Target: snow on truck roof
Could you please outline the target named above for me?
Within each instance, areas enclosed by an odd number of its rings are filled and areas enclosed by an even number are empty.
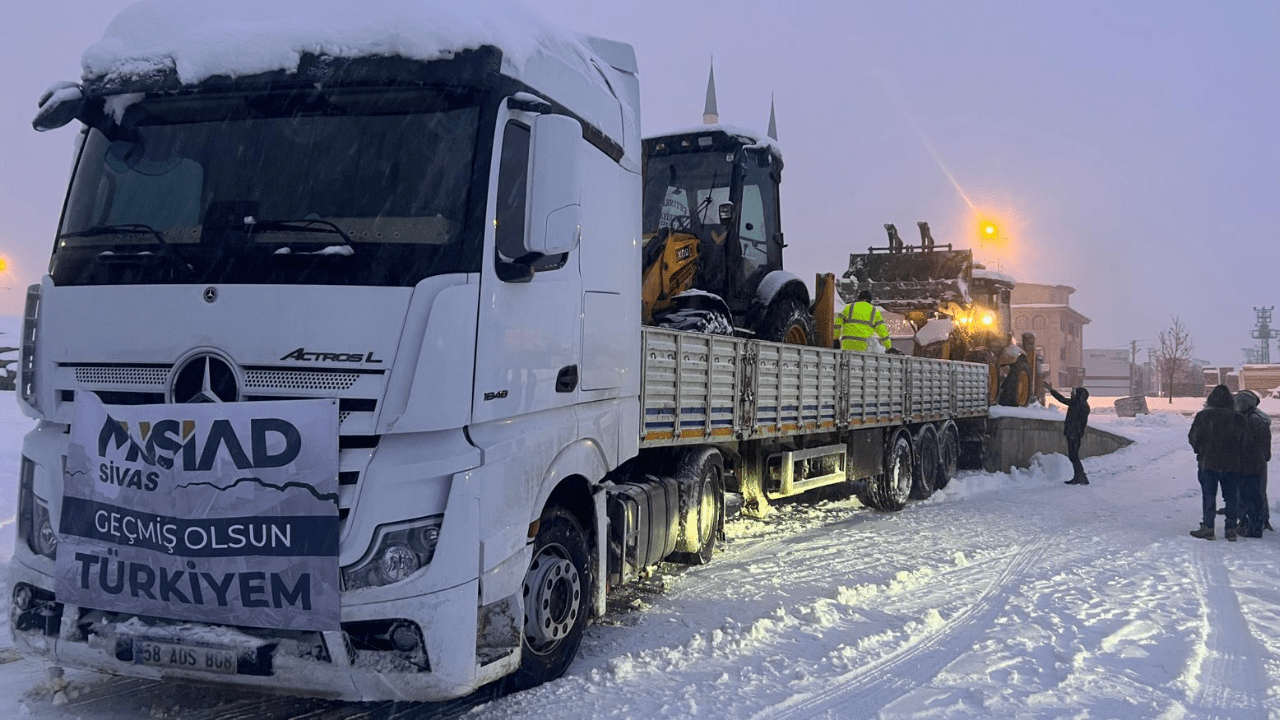
[[[340,57],[395,56],[424,61],[450,58],[455,53],[488,45],[502,50],[502,73],[547,93],[623,144],[623,126],[638,114],[635,53],[629,45],[553,28],[521,6],[507,0],[368,0],[361,2],[341,0],[142,0],[122,10],[109,24],[102,39],[83,52],[83,81],[124,81],[172,71],[185,86],[217,76],[238,77],[278,71],[295,72],[304,53]]]

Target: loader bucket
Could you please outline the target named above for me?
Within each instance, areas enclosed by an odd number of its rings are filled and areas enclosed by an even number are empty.
[[[870,290],[877,305],[894,312],[904,312],[925,307],[938,307],[947,302],[963,304],[968,302],[972,265],[972,250],[919,250],[899,252],[875,252],[850,255],[849,267],[838,284],[841,297],[847,304],[853,302],[859,290]]]

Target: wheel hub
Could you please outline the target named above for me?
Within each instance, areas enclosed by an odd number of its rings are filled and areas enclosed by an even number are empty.
[[[576,568],[570,560],[544,550],[532,564],[525,578],[523,587],[525,602],[525,634],[532,646],[537,647],[557,642],[566,637],[576,621],[581,610],[582,593],[581,580]]]

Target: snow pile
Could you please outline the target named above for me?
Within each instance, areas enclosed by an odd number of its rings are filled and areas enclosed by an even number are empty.
[[[1090,424],[1131,438],[1135,443],[1113,454],[1084,459],[1091,486],[1065,486],[1072,467],[1062,454],[1038,455],[1027,468],[1007,473],[962,472],[942,491],[897,513],[873,512],[851,497],[774,502],[769,519],[731,517],[713,563],[697,567],[667,566],[610,596],[610,612],[589,628],[578,658],[563,679],[530,690],[439,714],[481,720],[637,718],[881,718],[885,720],[949,720],[955,718],[1229,718],[1251,720],[1280,717],[1280,573],[1279,532],[1234,543],[1197,541],[1186,534],[1199,523],[1200,495],[1186,431],[1203,398],[1152,399],[1151,414],[1130,418],[1091,414]],[[97,675],[68,669],[65,679],[48,674],[38,660],[15,659],[6,626],[0,630],[0,711],[6,717],[129,719],[140,717],[225,718],[345,717],[373,713],[436,715],[432,707],[341,704]],[[32,422],[20,415],[9,393],[0,393],[0,566],[11,556],[21,438]],[[992,413],[1061,419],[1063,410],[1052,408],[995,408]],[[1267,398],[1260,407],[1280,418],[1280,399]],[[0,325],[0,340],[17,331],[17,320]],[[1271,502],[1280,518],[1280,493],[1273,482]],[[1280,458],[1280,432],[1276,432],[1272,452]]]
[[[397,55],[424,61],[448,57],[456,52],[489,44],[502,48],[504,68],[517,71],[538,52],[578,59],[577,68],[590,71],[589,52],[570,36],[549,30],[533,13],[508,0],[372,0],[356,3],[345,0],[228,0],[143,0],[123,10],[109,25],[102,39],[82,55],[83,78],[109,80],[142,77],[173,70],[183,83],[194,83],[219,75],[234,77],[280,70],[296,71],[302,53],[344,57]]]

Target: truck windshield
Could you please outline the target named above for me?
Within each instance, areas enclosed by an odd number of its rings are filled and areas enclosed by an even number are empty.
[[[481,111],[479,92],[455,89],[309,89],[305,91],[203,94],[149,97],[127,105],[117,126],[89,130],[72,181],[50,267],[54,282],[62,285],[188,283],[271,283],[412,286],[424,277],[479,269],[483,202],[484,172],[476,161]]]

